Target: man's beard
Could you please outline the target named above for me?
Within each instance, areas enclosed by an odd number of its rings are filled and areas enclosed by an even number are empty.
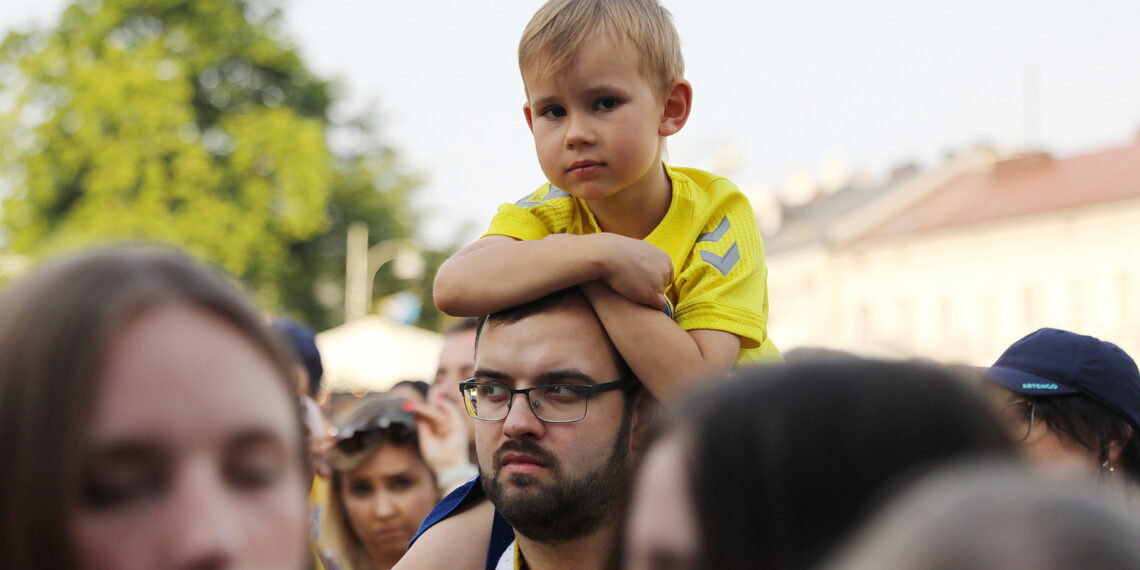
[[[495,474],[485,474],[481,479],[484,491],[496,508],[518,533],[534,541],[548,544],[573,540],[589,535],[616,517],[623,507],[631,470],[629,465],[630,413],[625,413],[609,458],[601,467],[574,480],[557,480],[562,470],[557,458],[532,440],[507,441],[495,453]],[[513,474],[508,477],[516,492],[508,494],[498,478],[501,455],[511,452],[527,453],[539,459],[556,478],[556,483],[544,486],[533,475]]]

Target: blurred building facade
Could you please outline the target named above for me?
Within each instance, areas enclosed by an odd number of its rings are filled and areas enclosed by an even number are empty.
[[[849,186],[799,206],[782,208],[778,230],[765,236],[771,309],[770,332],[780,348],[827,347],[880,356],[928,357],[947,362],[988,364],[1015,340],[1042,326],[1065,328],[1115,342],[1135,358],[1140,358],[1140,140],[1131,146],[1060,159],[1039,152],[1002,157],[992,150],[980,150],[950,159],[930,172],[903,168],[884,184]]]

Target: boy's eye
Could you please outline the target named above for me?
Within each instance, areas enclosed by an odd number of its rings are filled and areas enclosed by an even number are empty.
[[[612,110],[618,106],[620,102],[617,98],[611,97],[604,97],[597,100],[595,104],[595,109],[603,111]]]
[[[566,115],[566,111],[563,107],[555,105],[543,109],[541,115],[547,118],[554,119],[563,117]]]

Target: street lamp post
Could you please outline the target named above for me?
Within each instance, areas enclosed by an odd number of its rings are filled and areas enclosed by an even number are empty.
[[[368,247],[368,228],[363,222],[354,222],[349,226],[347,236],[345,294],[345,322],[366,315],[371,304],[373,284],[379,268],[389,262],[395,262],[394,273],[398,279],[413,279],[422,276],[425,268],[423,258],[415,241],[409,238],[392,238]]]

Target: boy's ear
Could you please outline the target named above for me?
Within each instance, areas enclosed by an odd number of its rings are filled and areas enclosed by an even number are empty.
[[[529,102],[523,103],[523,110],[526,122],[529,130],[533,131],[533,121],[532,112],[530,107]]]
[[[692,90],[691,85],[687,80],[679,79],[671,83],[666,94],[664,105],[658,132],[659,136],[670,136],[680,131],[687,121],[691,109],[692,99]]]

